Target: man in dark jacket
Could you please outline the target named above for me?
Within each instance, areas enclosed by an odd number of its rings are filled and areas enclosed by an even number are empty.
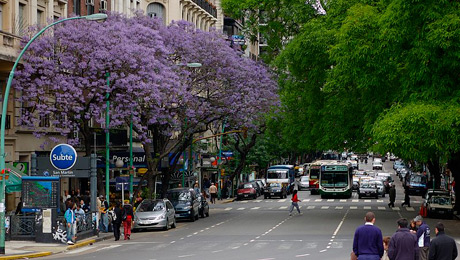
[[[388,255],[390,260],[419,260],[419,249],[416,235],[411,233],[407,227],[408,223],[407,219],[402,218],[397,221],[398,225],[398,229],[395,234],[391,237],[388,251]]]
[[[356,256],[361,260],[380,260],[383,255],[384,251],[383,244],[383,239],[381,231],[378,227],[374,226],[375,220],[375,216],[373,212],[368,212],[365,217],[365,224],[357,228],[354,235],[353,246],[353,251]]]
[[[403,207],[404,205],[408,205],[406,206],[411,207],[410,204],[409,188],[410,187],[406,186],[404,188],[405,198],[404,196],[404,201],[401,206]]]
[[[420,250],[420,259],[418,260],[428,260],[428,255],[430,244],[430,228],[423,220],[422,216],[418,215],[414,220],[418,228],[416,233]]]
[[[429,260],[455,260],[458,254],[456,243],[455,240],[448,236],[444,232],[444,227],[443,223],[439,222],[438,223],[435,228],[436,237],[431,242],[429,253]]]
[[[395,206],[394,204],[396,197],[396,192],[395,185],[390,183],[391,186],[389,192],[389,197],[390,203],[388,205],[389,207],[393,207]]]
[[[115,241],[118,241],[120,238],[120,228],[122,221],[122,211],[120,207],[120,202],[117,201],[113,211],[114,211],[114,219],[112,223],[113,225],[113,229],[114,233]]]

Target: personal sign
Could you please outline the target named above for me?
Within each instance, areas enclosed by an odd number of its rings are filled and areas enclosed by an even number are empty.
[[[75,149],[71,146],[67,144],[59,144],[53,148],[50,154],[50,161],[53,166],[57,169],[63,171],[65,171],[71,169],[75,164],[77,160],[77,153]]]

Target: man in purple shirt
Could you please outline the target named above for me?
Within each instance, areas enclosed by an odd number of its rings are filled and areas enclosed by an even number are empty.
[[[397,221],[398,225],[398,229],[395,234],[391,237],[388,251],[388,255],[390,260],[419,260],[419,248],[416,235],[410,232],[407,227],[408,223],[407,219],[402,218]]]
[[[353,248],[353,253],[357,256],[359,260],[380,260],[384,253],[382,232],[378,227],[374,226],[375,220],[375,214],[372,212],[367,212],[365,218],[365,224],[357,228],[354,235]]]

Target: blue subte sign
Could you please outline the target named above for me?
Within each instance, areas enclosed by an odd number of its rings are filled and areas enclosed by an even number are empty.
[[[50,161],[51,163],[56,169],[61,170],[68,170],[74,166],[76,162],[77,158],[77,153],[75,149],[71,146],[67,144],[59,144],[53,148],[50,154]]]

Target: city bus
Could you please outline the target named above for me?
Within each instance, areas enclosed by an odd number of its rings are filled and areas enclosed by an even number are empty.
[[[350,198],[352,195],[352,179],[353,169],[350,163],[326,163],[321,165],[319,180],[319,192],[322,198],[327,198],[325,197],[334,198],[339,197]]]
[[[315,194],[319,194],[319,179],[321,167],[324,164],[331,163],[335,163],[338,161],[332,160],[318,160],[310,164],[308,175],[309,175],[309,186],[310,192],[313,196]]]
[[[289,194],[293,191],[295,180],[295,173],[294,166],[292,165],[276,165],[269,167],[266,174],[266,180],[267,184],[272,183],[280,183],[284,186],[285,186],[288,194]]]

